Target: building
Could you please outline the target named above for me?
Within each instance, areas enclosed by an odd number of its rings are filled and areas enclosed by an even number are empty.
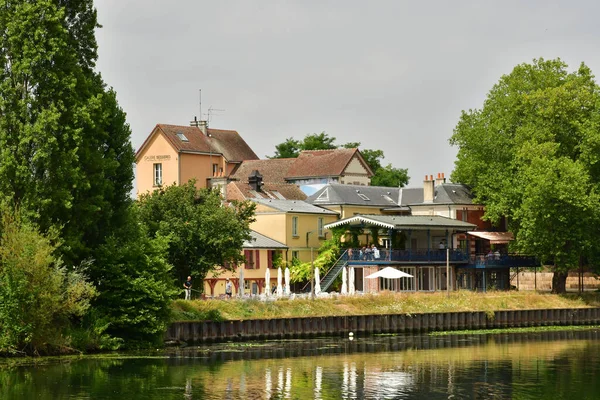
[[[240,135],[236,131],[208,128],[205,121],[199,121],[197,126],[184,126],[159,124],[155,127],[136,153],[137,195],[150,192],[162,186],[175,184],[179,185],[187,182],[191,179],[195,179],[198,188],[217,186],[223,187],[227,182],[227,177],[245,160],[257,160],[257,156]]]
[[[237,265],[220,267],[209,273],[204,280],[204,292],[205,296],[218,297],[225,294],[225,280],[229,278],[233,286],[233,295],[248,294],[256,295],[263,293],[266,287],[271,288],[273,284],[277,284],[277,269],[279,264],[277,260],[283,259],[283,255],[288,249],[286,245],[270,238],[255,231],[251,231],[251,239],[243,244],[243,251],[245,262]],[[271,278],[269,283],[265,282],[267,268],[271,273]],[[240,287],[240,278],[244,280],[244,290],[242,291]]]

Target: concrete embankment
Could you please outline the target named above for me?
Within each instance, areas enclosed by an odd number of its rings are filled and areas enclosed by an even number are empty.
[[[563,309],[511,310],[489,312],[461,312],[344,316],[295,318],[256,320],[238,320],[218,322],[210,321],[186,322],[174,322],[165,333],[165,341],[193,343],[240,340],[298,338],[345,335],[352,331],[355,335],[362,335],[388,333],[422,333],[434,331],[469,330],[544,326],[595,325],[600,324],[600,308],[573,308]]]

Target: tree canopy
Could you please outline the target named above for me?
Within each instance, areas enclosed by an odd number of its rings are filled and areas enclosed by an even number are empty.
[[[294,158],[298,157],[299,153],[304,150],[323,150],[340,148],[360,148],[361,142],[349,142],[339,146],[335,144],[336,137],[330,137],[325,131],[318,134],[309,134],[301,141],[289,137],[285,142],[276,145],[275,154],[271,158]],[[372,186],[400,187],[405,185],[409,182],[408,169],[394,168],[391,163],[382,167],[381,162],[384,158],[384,152],[381,150],[360,149],[361,154],[373,172],[374,175],[371,180]]]
[[[173,185],[141,196],[139,200],[140,220],[152,239],[160,236],[169,238],[168,261],[173,265],[176,278],[183,282],[188,274],[199,280],[203,279],[214,266],[244,260],[241,252],[244,241],[250,239],[250,224],[254,219],[255,204],[247,201],[232,204],[232,206],[223,206],[219,191],[207,189],[197,189],[193,180],[181,186]]]
[[[600,206],[598,192],[600,181],[600,90],[589,68],[584,64],[571,73],[563,60],[539,60],[516,66],[511,73],[502,77],[489,93],[481,109],[463,111],[450,142],[459,148],[452,180],[470,185],[478,201],[486,205],[485,217],[494,222],[508,216],[509,228],[515,235],[514,247],[520,251],[534,255],[554,266],[553,291],[564,291],[567,270],[578,267],[584,259],[589,262],[597,257],[598,222]]]

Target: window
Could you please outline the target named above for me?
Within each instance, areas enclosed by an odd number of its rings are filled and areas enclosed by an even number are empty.
[[[358,196],[362,199],[366,201],[367,201],[371,200],[365,195],[361,193],[357,193]]]
[[[296,237],[299,236],[298,233],[298,218],[297,216],[293,216],[292,219],[292,236]]]
[[[329,200],[328,191],[330,189],[326,188],[315,200],[315,202],[322,201],[327,201]]]
[[[323,237],[324,236],[323,227],[323,219],[324,218],[320,217],[318,219],[318,225],[317,229],[318,231],[318,235],[319,237]]]
[[[282,255],[281,251],[275,250],[268,250],[267,254],[268,258],[268,268],[271,269],[275,269],[278,267],[274,264],[279,260],[281,260]]]
[[[295,250],[293,250],[292,253],[292,261],[295,260],[299,260],[299,251]]]
[[[260,250],[244,250],[245,264],[245,269],[259,269],[260,267]]]
[[[189,141],[187,137],[181,132],[177,132],[176,134],[179,139],[184,142],[188,142]]]
[[[153,164],[153,175],[154,177],[153,182],[153,186],[161,186],[162,184],[162,164],[160,163],[155,163],[157,164]]]
[[[212,173],[212,175],[213,177],[218,176],[218,164],[213,164]]]

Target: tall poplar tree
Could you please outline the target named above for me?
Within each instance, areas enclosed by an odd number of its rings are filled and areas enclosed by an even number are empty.
[[[130,203],[129,194],[132,189],[134,152],[130,142],[130,130],[125,120],[125,115],[118,105],[115,93],[107,87],[95,69],[97,46],[94,30],[99,26],[92,0],[0,0],[0,194],[10,203],[18,207],[45,231],[53,227],[59,227],[63,244],[59,249],[66,263],[75,264],[94,256],[94,250],[121,223]]]

